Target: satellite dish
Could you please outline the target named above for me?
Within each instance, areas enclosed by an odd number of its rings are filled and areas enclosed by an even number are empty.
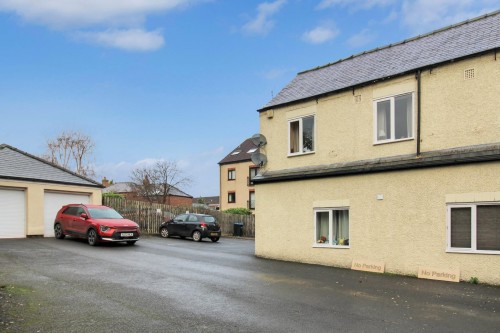
[[[252,136],[251,139],[252,142],[255,146],[260,147],[264,146],[267,142],[266,138],[263,134],[257,133]]]
[[[267,162],[267,156],[257,151],[251,154],[251,159],[254,164],[259,166],[260,167],[266,164]]]

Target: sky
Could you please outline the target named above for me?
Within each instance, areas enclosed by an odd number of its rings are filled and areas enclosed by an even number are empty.
[[[0,138],[0,142],[37,156],[46,153],[47,142],[65,131],[81,132],[91,137],[95,144],[91,162],[98,182],[104,177],[115,182],[129,181],[133,169],[154,164],[158,160],[175,161],[192,183],[183,190],[194,197],[219,195],[219,162],[243,141],[259,131],[258,109],[262,107],[300,72],[409,38],[500,9],[500,0],[421,0],[409,1],[385,0],[150,0],[0,0]]]

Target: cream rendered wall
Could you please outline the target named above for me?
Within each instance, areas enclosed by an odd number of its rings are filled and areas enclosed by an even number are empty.
[[[356,89],[343,92],[313,101],[274,109],[273,118],[268,118],[266,112],[260,113],[260,132],[267,137],[268,144],[260,150],[267,155],[269,160],[264,170],[277,170],[377,158],[416,153],[417,148],[416,135],[417,111],[417,81],[414,73],[405,76]],[[422,91],[421,147],[421,152],[488,143],[500,142],[500,60],[495,61],[492,53],[483,56],[438,67],[432,70],[432,74],[428,71],[423,72],[421,81]],[[382,144],[374,144],[374,127],[373,100],[409,92],[414,92],[414,138],[404,141]],[[316,114],[315,153],[288,157],[288,120],[296,117]],[[464,80],[464,69],[475,68],[476,79]]]
[[[256,213],[256,255],[268,258],[350,268],[353,259],[386,262],[386,272],[416,276],[419,266],[438,267],[445,269],[461,269],[461,280],[467,280],[471,277],[478,277],[482,283],[500,284],[500,255],[447,253],[446,202],[468,202],[477,199],[500,202],[500,163],[493,162],[449,167],[380,173],[302,181],[281,182],[257,185],[259,197],[259,208]],[[349,248],[316,248],[315,243],[313,209],[336,204],[349,205],[350,241]],[[376,200],[379,194],[383,194],[384,200]]]
[[[247,202],[249,199],[249,191],[255,188],[252,186],[247,186],[247,177],[249,177],[249,168],[255,165],[251,162],[238,162],[240,163],[226,164],[220,166],[220,206],[221,211],[231,208],[247,208]],[[236,180],[228,180],[228,169],[232,168],[236,169]],[[228,192],[236,192],[236,203],[228,203]]]
[[[90,203],[100,205],[102,202],[102,194],[100,188],[96,188],[80,186],[61,185],[33,182],[24,182],[4,180],[0,180],[0,186],[13,188],[24,189],[26,194],[26,233],[28,236],[33,235],[44,235],[44,195],[45,191],[53,191],[86,194],[90,195]]]
[[[422,150],[425,151],[489,143],[500,142],[500,58],[491,53],[482,56],[435,68],[431,72],[427,71],[422,74]],[[464,79],[464,70],[474,68],[475,78],[471,79]]]

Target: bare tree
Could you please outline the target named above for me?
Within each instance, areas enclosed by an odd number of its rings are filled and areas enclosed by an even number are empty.
[[[141,168],[137,168],[132,171],[131,177],[132,183],[131,188],[137,195],[146,199],[150,202],[164,203],[168,203],[168,198],[174,188],[177,188],[191,184],[191,179],[183,175],[183,171],[179,168],[177,162],[173,161],[163,161],[158,161],[152,166]]]
[[[79,132],[64,132],[56,138],[47,142],[47,152],[42,157],[50,162],[67,169],[71,170],[80,175],[87,177],[92,177],[96,175],[90,163],[95,145],[91,137]]]

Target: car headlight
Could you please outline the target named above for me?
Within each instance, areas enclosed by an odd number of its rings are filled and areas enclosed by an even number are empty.
[[[101,232],[105,232],[111,229],[110,228],[110,227],[102,225],[100,227]]]

